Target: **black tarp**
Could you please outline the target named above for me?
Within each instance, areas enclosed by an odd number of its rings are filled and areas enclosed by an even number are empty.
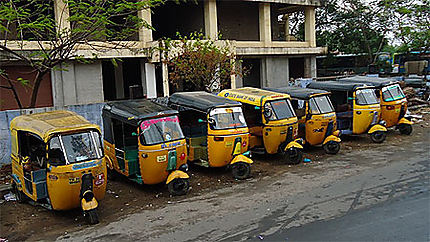
[[[165,116],[178,114],[178,111],[169,108],[158,104],[146,99],[140,99],[138,100],[129,100],[108,102],[103,109],[103,116],[107,115],[115,118],[133,125],[138,125],[141,120],[161,116]]]
[[[263,88],[263,89],[271,91],[280,93],[289,94],[292,98],[301,99],[310,99],[312,95],[319,94],[328,94],[331,92],[324,90],[318,89],[304,88],[289,86],[288,87],[270,88]]]
[[[203,112],[209,112],[213,108],[218,107],[237,106],[241,106],[240,103],[232,100],[209,93],[201,91],[197,91],[195,92],[178,92],[171,95],[168,102],[169,107],[176,109],[181,111],[189,109],[196,110]]]
[[[374,86],[378,88],[379,88],[393,84],[399,83],[397,81],[388,79],[386,78],[371,77],[361,76],[352,76],[354,77],[341,78],[337,81],[344,82],[362,83]]]
[[[329,91],[354,91],[358,88],[367,86],[375,88],[373,87],[375,86],[367,85],[364,83],[349,82],[331,81],[315,81],[317,82],[312,82],[308,84],[307,88],[321,89]]]

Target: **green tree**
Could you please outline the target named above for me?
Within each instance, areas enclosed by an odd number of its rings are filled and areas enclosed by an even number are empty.
[[[167,63],[169,70],[169,76],[170,84],[177,90],[198,90],[210,92],[229,87],[232,75],[242,75],[236,72],[236,64],[238,60],[235,57],[230,45],[218,45],[212,40],[206,39],[202,33],[194,33],[189,36],[182,36],[178,34],[179,41],[168,39],[163,41],[163,48],[164,62]]]
[[[389,13],[385,11],[385,6],[378,0],[372,0],[368,1],[362,0],[327,0],[323,8],[318,9],[316,20],[317,41],[318,45],[328,46],[330,52],[339,52],[353,54],[367,53],[369,63],[373,62],[375,54],[379,52],[387,46],[388,42],[386,37],[387,33],[391,31],[389,22],[390,18]]]
[[[91,58],[85,58],[76,51],[78,46],[84,45],[95,53],[102,48],[132,48],[128,42],[120,42],[134,37],[141,27],[152,28],[137,14],[141,10],[161,4],[164,0],[137,0],[133,1],[123,0],[62,0],[68,6],[69,14],[63,11],[54,16],[54,0],[3,0],[0,4],[0,53],[1,58],[20,62],[33,68],[35,73],[34,79],[28,82],[20,80],[10,80],[6,72],[0,71],[1,75],[9,80],[9,85],[0,87],[11,89],[16,94],[14,87],[17,83],[31,83],[31,101],[29,107],[34,107],[36,103],[39,87],[44,76],[61,64],[71,60],[77,60],[83,62],[89,62],[93,58],[97,58],[96,54]],[[63,26],[56,19],[61,20],[67,19],[71,26]],[[36,43],[36,50],[28,48],[29,43]],[[16,96],[18,104],[22,107],[17,94]]]

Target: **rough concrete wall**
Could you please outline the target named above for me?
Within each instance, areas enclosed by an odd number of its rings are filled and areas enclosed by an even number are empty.
[[[57,109],[66,109],[77,113],[81,115],[91,122],[96,124],[100,126],[103,130],[101,114],[102,107],[104,106],[104,103],[96,103],[98,104],[78,105],[70,106],[62,108],[44,108],[30,109],[18,110],[0,111],[0,165],[7,164],[11,162],[10,157],[11,148],[10,135],[9,125],[12,119],[20,115],[32,113],[36,113],[50,111]]]
[[[91,64],[82,64],[73,62],[60,66],[60,70],[53,71],[52,76],[51,74],[53,85],[53,94],[54,106],[60,107],[66,105],[75,105],[93,103],[102,102],[104,101],[103,88],[102,65],[100,61],[97,61]]]
[[[222,39],[240,40],[259,41],[259,7],[258,3],[247,2],[237,1],[217,1],[218,29],[222,35]]]
[[[289,59],[285,57],[266,57],[262,59],[261,72],[261,79],[262,87],[282,87],[288,85],[289,73]]]

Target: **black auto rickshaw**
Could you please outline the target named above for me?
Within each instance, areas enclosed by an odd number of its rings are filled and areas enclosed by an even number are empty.
[[[313,146],[322,145],[326,153],[331,154],[336,154],[340,149],[340,145],[341,139],[338,137],[340,133],[337,129],[336,116],[333,106],[330,100],[330,92],[325,90],[320,90],[316,89],[295,87],[291,86],[292,87],[269,88],[265,88],[271,91],[288,94],[292,98],[291,103],[297,116],[299,124],[299,137],[305,138],[306,143]]]
[[[179,125],[178,112],[145,99],[140,100],[132,100],[108,102],[103,109],[104,137],[104,147],[107,160],[108,172],[113,176],[118,173],[139,184],[157,184],[162,182],[166,182],[169,192],[173,195],[184,195],[188,190],[189,186],[187,170],[187,154],[185,138]]]
[[[379,101],[376,96],[375,92],[376,88],[372,86],[361,83],[353,83],[334,81],[316,81],[308,84],[307,88],[321,89],[326,90],[331,92],[331,100],[334,106],[336,112],[337,128],[341,133],[342,135],[355,134],[361,134],[366,133],[370,134],[371,140],[376,143],[381,143],[385,140],[387,130],[385,126],[385,121],[380,121],[381,109]]]
[[[377,87],[376,88],[376,95],[380,101],[381,107],[381,119],[386,122],[386,127],[395,127],[399,130],[401,134],[405,134],[408,135],[412,133],[412,122],[404,117],[407,111],[407,100],[405,95],[403,92],[399,82],[391,79],[373,77],[357,76],[351,77],[338,79],[338,81],[350,82],[357,83],[363,83]]]
[[[250,175],[252,160],[246,156],[251,155],[248,150],[249,142],[249,131],[242,112],[241,104],[237,102],[205,92],[177,92],[170,96],[168,102],[168,106],[179,111],[180,123],[185,135],[188,146],[188,160],[194,164],[206,167],[230,167],[234,178],[239,179],[245,179]]]

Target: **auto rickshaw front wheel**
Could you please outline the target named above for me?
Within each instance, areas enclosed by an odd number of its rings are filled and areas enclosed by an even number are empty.
[[[282,154],[284,158],[285,159],[286,159],[288,164],[296,165],[300,163],[301,162],[303,158],[303,154],[302,149],[301,149],[293,147],[287,150],[283,151]]]
[[[234,163],[231,168],[232,170],[232,174],[234,178],[239,180],[243,180],[249,177],[251,172],[251,168],[250,164],[243,162],[236,162],[238,163]]]
[[[188,179],[180,178],[174,178],[168,185],[167,184],[169,193],[175,196],[185,195],[188,192],[189,188],[189,183]]]
[[[384,131],[376,131],[371,134],[370,133],[371,138],[374,143],[382,143],[386,138],[386,132]]]
[[[340,148],[340,143],[335,141],[330,141],[323,145],[323,147],[324,151],[328,154],[337,154],[339,152]]]
[[[12,192],[15,194],[17,202],[20,203],[24,203],[27,199],[26,195],[21,191],[20,192],[15,182],[13,182],[12,185]]]
[[[408,124],[400,124],[398,127],[399,130],[401,134],[410,135],[412,132],[412,125]]]
[[[88,223],[91,224],[95,224],[99,223],[98,212],[97,214],[97,210],[96,208],[94,209],[90,209],[92,210],[85,211],[85,215],[87,218]]]

